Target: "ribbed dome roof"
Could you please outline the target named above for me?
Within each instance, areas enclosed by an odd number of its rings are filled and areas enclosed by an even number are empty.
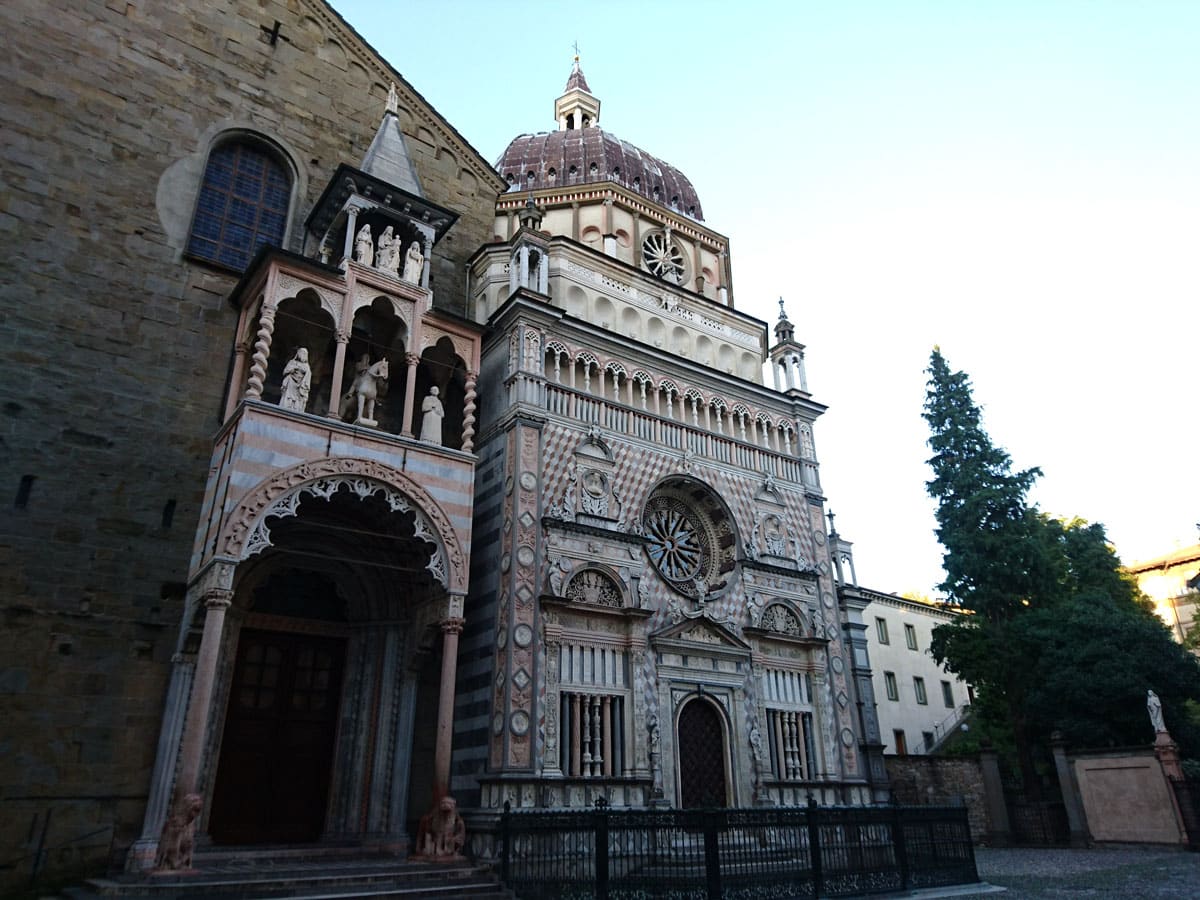
[[[595,126],[518,136],[508,146],[495,167],[515,191],[614,181],[658,203],[698,220],[703,220],[702,207],[693,185],[678,169]]]

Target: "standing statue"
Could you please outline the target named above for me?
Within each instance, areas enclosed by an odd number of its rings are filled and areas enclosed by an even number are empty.
[[[396,275],[399,265],[399,251],[401,242],[398,236],[394,236],[392,226],[387,226],[378,241],[378,248],[376,256],[376,268]]]
[[[424,261],[421,251],[419,241],[413,241],[406,252],[402,280],[420,285]]]
[[[1153,690],[1149,689],[1147,692],[1147,699],[1146,704],[1151,723],[1156,733],[1166,733],[1167,731],[1163,717],[1161,701]]]
[[[303,346],[296,350],[292,359],[286,364],[283,374],[282,392],[279,405],[284,409],[305,412],[311,385],[311,369],[308,362],[308,350]]]
[[[344,419],[357,406],[357,417],[353,420],[354,424],[359,424],[374,427],[378,424],[374,417],[375,408],[380,382],[386,382],[389,375],[387,357],[372,365],[368,364],[370,359],[364,356],[357,366],[358,372],[350,389],[343,395],[339,409],[339,416]]]
[[[423,401],[421,409],[423,415],[419,438],[420,440],[439,444],[443,444],[443,429],[444,407],[438,397],[439,389],[434,385],[430,390],[428,395]]]
[[[354,258],[356,262],[369,266],[374,265],[374,257],[373,238],[369,224],[364,224],[356,234],[354,245]]]

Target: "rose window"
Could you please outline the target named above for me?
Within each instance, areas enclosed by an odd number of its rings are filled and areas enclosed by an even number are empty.
[[[684,280],[684,254],[667,232],[655,232],[645,238],[642,245],[643,262],[648,270],[656,276],[678,284]]]
[[[732,581],[729,577],[735,565],[737,543],[730,515],[720,498],[705,485],[693,479],[680,477],[668,480],[658,488],[643,510],[642,522],[648,556],[652,565],[664,581],[675,591],[696,600],[708,601],[724,592]]]
[[[667,579],[673,581],[685,581],[695,577],[700,571],[704,550],[701,533],[688,516],[685,507],[679,501],[660,498],[652,502],[652,507],[646,518],[646,534],[650,541],[649,552],[653,563]]]

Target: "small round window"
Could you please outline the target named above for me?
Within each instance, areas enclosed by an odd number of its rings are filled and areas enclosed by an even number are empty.
[[[666,231],[656,231],[646,236],[642,244],[642,256],[645,267],[654,275],[676,284],[680,284],[684,281],[685,269],[685,257],[681,248]]]

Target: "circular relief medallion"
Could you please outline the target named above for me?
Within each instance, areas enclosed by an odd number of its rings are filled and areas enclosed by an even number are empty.
[[[534,561],[535,555],[533,549],[528,546],[522,546],[518,549],[517,554],[518,562],[523,566],[530,566]]]
[[[582,487],[586,493],[593,497],[600,497],[605,495],[607,491],[607,480],[605,475],[599,471],[590,470],[585,473],[581,480]]]
[[[513,632],[514,643],[519,647],[528,647],[532,641],[533,633],[532,629],[528,624],[522,623],[517,625]]]
[[[513,734],[520,736],[524,735],[528,732],[530,724],[530,719],[527,713],[522,710],[517,710],[510,716],[510,727]]]
[[[524,471],[520,477],[520,484],[523,489],[527,491],[531,491],[535,489],[537,484],[537,480],[535,474],[529,471]]]
[[[844,728],[841,733],[841,742],[845,748],[849,748],[853,746],[854,742],[854,736],[852,731],[848,728]]]
[[[835,673],[842,673],[844,670],[844,664],[842,658],[839,656],[834,656],[831,661],[831,667]]]
[[[816,531],[813,536],[815,543],[819,546],[824,546],[826,542],[826,535],[820,531]]]
[[[825,607],[831,609],[835,606],[835,600],[833,594],[827,591],[822,593],[822,601]]]

